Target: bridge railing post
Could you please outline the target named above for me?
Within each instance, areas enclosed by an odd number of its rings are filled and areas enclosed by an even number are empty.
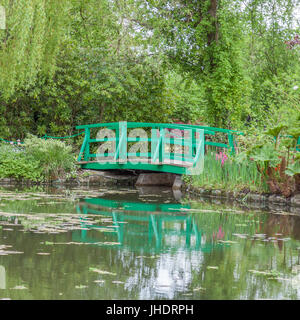
[[[163,163],[165,159],[165,141],[166,137],[165,134],[165,130],[166,129],[162,128],[160,130],[160,138],[159,155],[159,163]]]
[[[196,147],[197,135],[197,131],[195,130],[193,130],[192,135],[192,157],[194,157],[196,153]]]
[[[230,154],[232,155],[236,154],[235,153],[234,138],[232,133],[228,133],[228,138],[229,146]]]
[[[84,156],[84,161],[88,161],[89,160],[90,148],[89,142],[90,138],[90,130],[89,128],[85,128],[85,138],[84,142],[85,140]]]
[[[121,121],[120,120],[119,125],[116,129],[116,150],[114,159],[115,161],[119,160],[119,162],[124,163],[128,162],[127,161],[127,122],[125,121]]]
[[[192,158],[193,160],[193,136],[194,130],[192,129],[187,129],[185,130],[184,131],[183,150],[183,154],[182,161],[191,161]]]
[[[161,151],[160,152],[161,136],[161,131],[157,128],[152,128],[151,131],[151,159],[150,163],[152,164],[156,164],[160,161],[160,157]]]
[[[151,147],[150,145],[151,151],[151,158],[149,162],[150,163],[154,164],[155,159],[154,158],[156,147],[158,141],[157,137],[157,133],[158,129],[154,128],[152,128],[151,131]]]
[[[196,145],[196,150],[193,163],[193,167],[189,170],[189,174],[192,175],[198,175],[202,173],[204,168],[204,155],[205,139],[204,130],[202,129],[196,129],[195,132],[196,136],[197,134]]]

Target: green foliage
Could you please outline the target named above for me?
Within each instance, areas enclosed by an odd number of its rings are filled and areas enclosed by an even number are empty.
[[[75,161],[75,157],[72,151],[72,147],[65,144],[64,142],[50,139],[46,141],[29,134],[22,146],[18,146],[6,144],[0,144],[0,178],[5,178],[9,177],[18,179],[19,180],[23,179],[37,182],[40,181],[51,180],[63,177],[68,173],[72,174],[76,170]]]
[[[26,151],[26,154],[34,159],[39,162],[45,176],[49,179],[55,179],[62,176],[67,172],[69,172],[75,169],[75,158],[72,152],[72,147],[67,145],[62,141],[50,139],[45,141],[37,137],[32,135],[28,135],[24,142],[24,146]]]
[[[243,0],[209,0],[197,1],[175,0],[54,0],[50,1],[30,0],[11,1],[0,0],[0,4],[6,9],[7,30],[0,30],[0,137],[10,139],[24,138],[28,132],[40,136],[46,133],[54,135],[71,135],[76,125],[81,124],[125,120],[129,121],[162,122],[177,120],[184,122],[199,122],[214,126],[245,130],[252,126],[256,128],[273,128],[279,124],[290,127],[291,131],[285,133],[293,136],[296,141],[300,125],[296,123],[293,130],[290,122],[299,116],[300,88],[299,47],[290,48],[286,42],[292,39],[298,31],[295,26],[296,10],[299,0],[255,0],[245,4]],[[78,137],[77,146],[82,141]]]
[[[287,175],[292,176],[296,175],[296,174],[300,175],[300,161],[297,161],[293,163],[288,166],[285,172]]]
[[[297,127],[296,126],[289,129],[287,133],[293,138],[294,145],[292,146],[296,148],[297,143],[300,136],[300,120],[299,123]]]
[[[268,166],[272,167],[276,167],[280,161],[279,155],[280,155],[276,150],[274,146],[274,145],[267,144],[262,146],[256,147],[254,147],[248,154],[251,159],[259,164],[263,164],[261,165],[265,168],[267,168]]]
[[[170,117],[174,120],[178,120],[185,123],[197,123],[205,121],[205,100],[203,87],[197,83],[194,79],[186,77],[178,72],[180,71],[175,71],[169,73],[167,77],[167,81],[166,85],[170,90],[174,101]]]
[[[299,155],[296,149],[296,145],[298,137],[299,128],[297,119],[292,119],[287,123],[279,123],[275,126],[263,132],[258,132],[255,134],[248,134],[242,137],[237,137],[240,142],[239,151],[237,158],[240,162],[247,161],[253,161],[256,165],[258,172],[262,174],[262,178],[269,187],[269,190],[273,193],[280,193],[288,197],[299,188],[298,165],[298,161]],[[289,133],[292,135],[285,135]]]
[[[241,128],[248,122],[252,122],[255,126],[274,125],[278,122],[274,117],[274,112],[281,109],[281,118],[287,117],[290,113],[294,114],[299,111],[297,104],[299,100],[299,91],[294,89],[299,80],[299,52],[297,48],[290,50],[286,43],[298,30],[294,28],[299,0],[270,1],[266,0],[252,1],[246,4],[241,0],[228,0],[216,1],[212,0],[198,1],[175,0],[169,1],[147,1],[148,11],[144,10],[144,16],[137,16],[135,20],[141,29],[153,31],[154,37],[173,65],[178,64],[183,71],[193,77],[202,89],[205,102],[205,122],[211,125]],[[140,0],[141,6],[146,1]]]
[[[27,81],[26,89],[19,85],[9,99],[0,101],[0,114],[6,115],[0,118],[0,136],[7,138],[24,138],[28,132],[41,136],[47,133],[54,135],[71,135],[77,124],[120,121],[118,120],[154,122],[168,122],[176,105],[173,89],[166,85],[166,73],[160,56],[153,56],[144,51],[140,46],[143,41],[137,36],[135,37],[119,19],[125,8],[114,2],[110,3],[105,0],[97,1],[93,0],[79,1],[68,1],[69,15],[64,23],[69,26],[66,30],[65,37],[57,46],[58,53],[55,60],[55,71],[46,75],[42,72],[38,72],[34,83]],[[10,76],[8,71],[5,76]]]
[[[275,137],[276,139],[277,140],[281,131],[282,131],[282,129],[286,128],[286,126],[281,124],[277,126],[270,129],[266,131],[266,134],[272,136],[270,137]]]
[[[248,107],[246,99],[248,95],[249,80],[243,68],[243,52],[245,48],[244,38],[242,34],[243,25],[237,6],[231,1],[222,1],[216,6],[209,0],[204,1],[149,1],[150,5],[157,14],[154,18],[148,20],[147,22],[155,21],[155,25],[161,32],[156,31],[157,38],[161,39],[163,34],[164,41],[162,46],[172,63],[179,65],[184,72],[191,74],[202,88],[205,110],[205,122],[213,126],[240,127],[240,121]],[[227,117],[229,112],[231,116]]]
[[[281,194],[288,197],[295,192],[300,189],[300,168],[299,166],[300,156],[295,147],[298,136],[299,129],[298,118],[294,118],[262,131],[257,130],[257,128],[250,128],[248,133],[236,137],[238,143],[237,154],[228,161],[225,161],[224,166],[220,165],[214,160],[212,155],[205,155],[205,170],[201,176],[192,177],[192,183],[198,186],[213,188],[240,189],[246,188],[255,191],[262,191]]]
[[[55,58],[58,52],[59,45],[64,35],[64,30],[66,26],[66,17],[69,1],[51,0],[53,1],[27,0],[12,1],[6,0],[1,0],[0,3],[5,9],[6,15],[6,30],[0,30],[0,95],[6,100],[20,87],[27,88],[35,83],[38,73],[40,72],[47,76],[55,71]]]
[[[11,145],[4,144],[0,144],[0,178],[15,178],[19,180],[26,179],[24,180],[38,181],[42,180],[43,176],[43,171],[40,166],[40,162],[24,152],[23,148],[16,147]]]
[[[192,184],[196,186],[211,189],[222,189],[234,191],[235,190],[242,190],[247,189],[253,191],[267,191],[267,187],[261,178],[261,174],[257,171],[256,164],[252,161],[239,161],[234,157],[227,159],[222,166],[221,161],[216,160],[216,154],[212,153],[205,154],[204,172],[198,176],[191,176]]]

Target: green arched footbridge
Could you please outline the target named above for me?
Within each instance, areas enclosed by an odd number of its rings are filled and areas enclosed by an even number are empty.
[[[142,170],[160,172],[166,172],[178,174],[197,174],[202,172],[204,164],[204,155],[205,145],[220,147],[229,149],[230,153],[235,153],[234,138],[234,134],[241,134],[240,132],[232,130],[194,125],[161,123],[142,123],[121,121],[123,122],[93,124],[76,126],[76,129],[85,129],[85,135],[78,159],[78,162],[83,169],[102,170]],[[212,142],[211,139],[206,139],[207,136],[213,136],[220,133],[227,135],[227,143]]]

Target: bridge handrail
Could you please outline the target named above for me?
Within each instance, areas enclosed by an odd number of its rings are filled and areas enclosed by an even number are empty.
[[[122,122],[110,124],[103,124],[85,125],[85,134],[77,162],[85,163],[92,162],[89,158],[105,157],[114,157],[111,160],[109,165],[114,164],[120,165],[124,164],[128,165],[127,161],[132,154],[127,149],[127,144],[130,139],[132,143],[136,140],[140,140],[140,137],[136,138],[128,138],[127,130],[132,128],[149,126],[152,128],[151,133],[151,152],[141,152],[135,153],[133,155],[145,157],[151,159],[151,163],[147,164],[143,163],[141,168],[154,165],[159,166],[159,169],[167,170],[168,161],[165,164],[165,160],[176,160],[182,161],[182,169],[180,166],[177,168],[171,168],[176,172],[187,171],[189,166],[196,167],[197,165],[192,157],[196,154],[199,161],[200,154],[204,156],[204,130],[188,126],[170,125],[175,128],[189,131],[188,138],[184,139],[180,134],[180,138],[171,137],[167,136],[165,130],[171,126],[167,124],[154,124],[128,123],[122,120]],[[106,154],[98,153],[90,153],[90,143],[106,141],[104,140],[116,141],[116,151],[105,153]],[[101,138],[91,139],[91,128],[98,128],[103,128],[116,129],[115,137],[107,139]],[[188,154],[175,151],[166,153],[164,146],[167,144],[178,144],[188,148]],[[199,135],[201,147],[201,150],[196,147],[199,145],[197,134]],[[159,136],[157,136],[157,130],[159,130]],[[146,140],[149,141],[148,137]],[[81,160],[83,157],[84,161]]]
[[[186,129],[203,129],[205,130],[205,134],[214,134],[214,132],[219,132],[235,134],[239,135],[243,135],[243,132],[235,130],[211,127],[195,125],[186,124],[156,123],[149,123],[131,122],[127,122],[127,128],[144,128],[148,127],[153,128],[158,128],[179,129],[183,130]],[[115,123],[102,123],[94,124],[82,125],[76,126],[76,129],[96,128],[105,127],[116,127],[118,126],[118,122],[113,122]]]
[[[191,132],[196,132],[200,129],[204,130],[204,135],[215,135],[216,132],[226,133],[228,137],[228,144],[204,140],[204,144],[207,145],[229,149],[231,154],[235,154],[234,135],[242,135],[243,133],[239,131],[235,130],[202,126],[197,125],[183,124],[157,123],[126,122],[126,127],[130,129],[131,128],[146,128],[159,129],[161,134],[161,129],[193,130]],[[86,133],[84,141],[79,156],[78,160],[79,162],[84,152],[89,145],[89,143],[102,142],[102,139],[90,139],[90,129],[96,128],[100,128],[109,127],[113,129],[118,129],[119,125],[119,122],[114,122],[112,123],[104,123],[92,124],[76,126],[76,129],[84,129]],[[114,141],[118,141],[121,137],[120,136],[113,138],[108,139]],[[117,149],[116,157],[118,157],[119,149]],[[192,144],[194,148],[194,140]],[[103,141],[107,140],[104,137]],[[87,160],[86,155],[84,160]],[[173,141],[174,144],[178,142]],[[128,137],[127,140],[128,143]]]

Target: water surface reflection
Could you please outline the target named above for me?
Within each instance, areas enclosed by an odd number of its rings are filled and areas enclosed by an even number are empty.
[[[40,197],[27,193],[14,200],[2,197],[0,219],[0,298],[23,299],[282,299],[299,299],[300,277],[299,255],[300,251],[300,216],[286,213],[271,214],[267,212],[247,211],[223,204],[215,205],[205,201],[199,202],[185,201],[167,189],[151,190],[120,189],[96,191],[91,195],[65,198],[49,194]]]

